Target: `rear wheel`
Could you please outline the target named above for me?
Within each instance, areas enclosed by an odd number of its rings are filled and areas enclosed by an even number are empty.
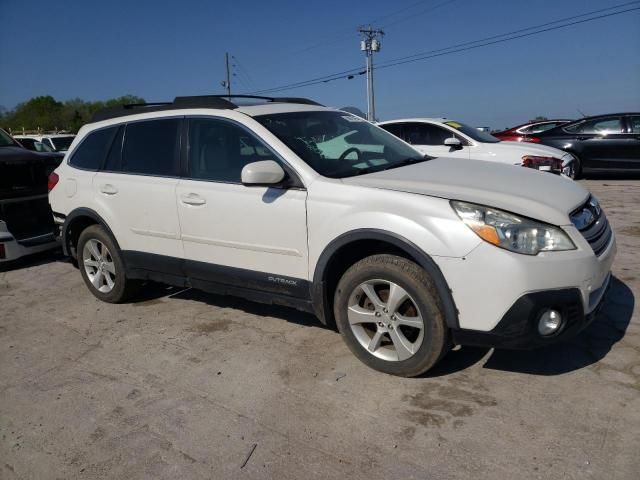
[[[338,327],[348,346],[359,359],[372,368],[390,374],[409,377],[418,375],[433,367],[448,349],[448,335],[438,295],[428,274],[419,266],[407,259],[392,255],[382,254],[368,257],[356,263],[345,272],[338,285],[334,299],[334,313]]]
[[[79,267],[83,280],[93,295],[99,299],[111,303],[118,303],[127,300],[135,290],[137,282],[126,278],[125,270],[120,251],[111,237],[102,226],[93,225],[83,230],[79,237],[77,250]]]

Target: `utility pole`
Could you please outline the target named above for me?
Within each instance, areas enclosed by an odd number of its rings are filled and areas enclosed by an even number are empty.
[[[227,91],[227,96],[230,97],[231,95],[231,83],[230,76],[229,59],[229,55],[227,51],[225,54],[226,80],[222,81],[221,84]]]
[[[361,50],[365,52],[366,58],[367,88],[367,107],[368,105],[367,118],[368,121],[375,121],[375,102],[374,93],[373,70],[373,52],[380,52],[381,43],[380,39],[384,34],[383,30],[379,29],[374,29],[371,25],[366,28],[363,27],[358,30],[362,36],[361,45]]]

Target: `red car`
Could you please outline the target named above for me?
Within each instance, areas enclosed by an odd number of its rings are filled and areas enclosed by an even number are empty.
[[[540,142],[540,139],[530,136],[559,126],[570,122],[572,120],[560,119],[555,120],[547,120],[523,124],[500,132],[492,133],[493,136],[498,138],[503,141],[531,142],[536,143]]]

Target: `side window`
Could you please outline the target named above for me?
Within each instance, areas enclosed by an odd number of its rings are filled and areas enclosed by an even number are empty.
[[[403,124],[389,124],[387,125],[380,125],[380,127],[399,138],[404,139],[403,134]]]
[[[454,133],[440,127],[434,125],[418,123],[405,124],[405,136],[408,143],[415,145],[423,145],[442,146],[447,138],[456,137]]]
[[[162,176],[179,176],[178,160],[179,140],[179,127],[181,118],[152,120],[128,123],[125,128],[124,141],[120,171],[124,172]]]
[[[121,125],[117,128],[117,132],[108,152],[106,158],[104,165],[103,170],[113,172],[121,171],[122,165],[122,150],[125,125]]]
[[[244,166],[252,162],[270,159],[275,161],[275,156],[262,142],[242,128],[227,121],[214,119],[196,118],[189,120],[189,141],[188,146],[189,178],[196,179],[234,183],[241,183],[241,172]]]
[[[537,125],[530,127],[530,133],[534,134],[546,131],[556,127],[557,126],[561,124],[557,123],[549,122],[551,123],[546,123]]]
[[[619,133],[623,133],[622,121],[621,117],[611,117],[607,118],[603,118],[585,121],[576,125],[570,126],[566,130],[573,133],[594,134],[607,135],[605,134]]]
[[[634,134],[640,133],[640,116],[630,116],[629,118],[628,116],[630,131],[631,129],[631,133],[636,133]]]
[[[110,127],[94,131],[87,135],[73,154],[69,161],[69,165],[82,169],[95,171],[100,168],[108,152],[118,127]]]
[[[42,141],[42,143],[52,148],[52,149],[56,149],[55,148],[52,142],[49,138],[43,138]]]

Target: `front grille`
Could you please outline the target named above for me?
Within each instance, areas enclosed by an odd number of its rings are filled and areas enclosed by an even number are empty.
[[[594,197],[590,197],[588,201],[571,214],[571,221],[581,233],[590,245],[596,255],[599,256],[603,253],[611,241],[612,235],[612,231],[609,223],[604,213],[601,209],[597,201]]]

